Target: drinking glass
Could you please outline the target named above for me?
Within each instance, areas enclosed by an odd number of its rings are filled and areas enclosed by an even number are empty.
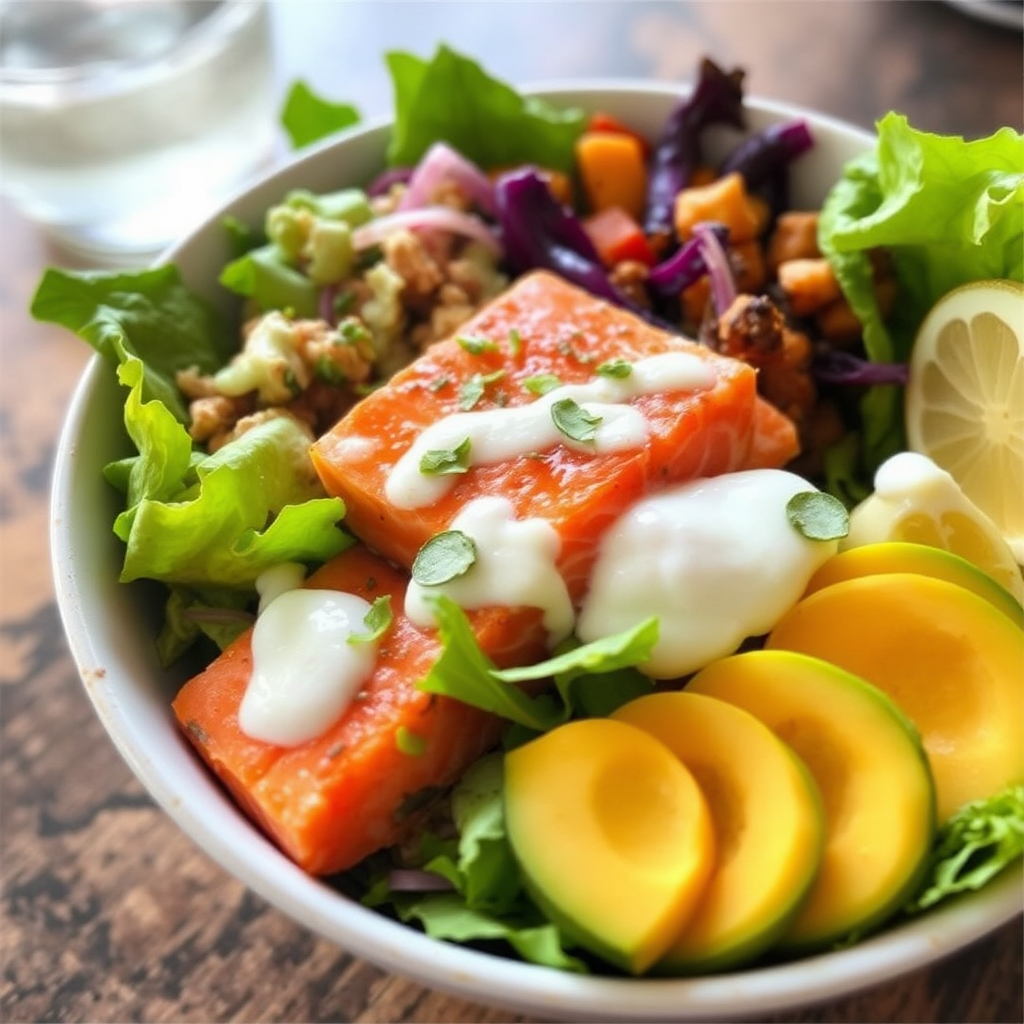
[[[77,256],[99,264],[146,262],[271,160],[274,144],[273,68],[267,7],[263,0],[0,0],[0,189],[62,247]]]

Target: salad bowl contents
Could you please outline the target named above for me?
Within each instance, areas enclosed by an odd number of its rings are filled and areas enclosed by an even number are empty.
[[[32,312],[76,331],[97,349],[66,425],[55,485],[54,550],[62,613],[76,659],[111,736],[150,791],[211,855],[290,915],[379,964],[432,985],[551,1017],[687,1019],[776,1011],[840,994],[911,969],[978,937],[1020,911],[1018,864],[1024,844],[1024,733],[1019,722],[1024,644],[1016,510],[1001,491],[944,462],[943,387],[914,365],[940,363],[948,380],[963,370],[925,314],[956,287],[1004,278],[996,328],[972,311],[963,336],[1001,368],[1010,390],[978,385],[988,404],[974,443],[1020,479],[1021,328],[1014,318],[1024,218],[1023,139],[1008,130],[978,144],[926,135],[889,114],[875,137],[816,115],[745,97],[742,76],[705,61],[690,91],[630,84],[565,86],[523,96],[445,48],[431,62],[395,53],[396,119],[325,141],[239,198],[144,273],[44,275]],[[936,219],[934,210],[970,203],[985,216]],[[476,83],[469,105],[445,100],[465,80]],[[917,450],[906,451],[905,391]]]

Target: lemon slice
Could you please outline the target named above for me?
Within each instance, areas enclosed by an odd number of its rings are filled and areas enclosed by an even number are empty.
[[[869,544],[897,541],[925,544],[957,554],[989,574],[1020,603],[1024,603],[1024,578],[1013,553],[999,529],[965,494],[953,477],[928,457],[916,452],[902,452],[886,460],[876,471],[874,492],[852,510],[848,533],[838,546],[843,551]]]
[[[1024,284],[1006,280],[989,280],[961,286],[940,299],[926,317],[915,340],[906,392],[906,427],[910,449],[927,455],[952,476],[968,498],[997,525],[1018,563],[1024,563]]]

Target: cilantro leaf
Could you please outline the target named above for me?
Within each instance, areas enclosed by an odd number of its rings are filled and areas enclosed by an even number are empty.
[[[470,465],[470,457],[471,445],[470,438],[466,437],[453,449],[435,449],[427,451],[421,458],[419,468],[420,473],[427,475],[438,475],[461,474],[466,472]]]
[[[841,500],[833,495],[819,491],[811,490],[796,493],[787,501],[786,514],[791,525],[808,540],[837,540],[847,535],[849,531],[849,512]]]
[[[555,425],[560,432],[571,439],[580,442],[591,442],[595,440],[598,427],[603,419],[590,413],[571,398],[564,398],[553,403],[551,407],[551,416]]]
[[[475,564],[477,555],[476,546],[472,538],[458,530],[449,530],[434,535],[421,547],[414,560],[411,570],[412,578],[422,586],[438,586],[464,575]]]

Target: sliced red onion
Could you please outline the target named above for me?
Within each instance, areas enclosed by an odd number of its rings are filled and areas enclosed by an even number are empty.
[[[388,884],[391,892],[436,892],[451,891],[455,888],[450,881],[441,875],[427,870],[411,869],[393,869],[388,876]]]
[[[410,210],[402,210],[376,218],[361,226],[353,232],[352,240],[356,250],[363,250],[378,244],[393,231],[403,228],[414,230],[440,230],[469,237],[481,243],[497,255],[501,256],[502,246],[495,232],[477,216],[443,207],[434,206]]]
[[[699,242],[710,281],[712,296],[716,313],[720,316],[725,313],[736,297],[736,288],[727,253],[720,238],[720,226],[709,222],[702,222],[695,225],[693,231],[695,239]]]
[[[398,210],[412,210],[430,205],[439,186],[446,180],[456,183],[481,211],[491,216],[496,215],[494,185],[482,170],[443,141],[433,144],[414,169],[407,188],[398,206]]]
[[[388,168],[372,180],[366,190],[369,197],[375,197],[387,195],[395,184],[407,184],[412,176],[414,169],[410,167]]]
[[[334,305],[335,299],[338,293],[338,286],[335,284],[329,284],[324,287],[320,293],[318,306],[320,318],[333,326],[337,320]]]
[[[844,351],[834,350],[817,355],[813,365],[813,372],[816,379],[824,383],[857,386],[892,385],[905,385],[908,380],[908,365],[901,363],[889,363],[873,362]]]

